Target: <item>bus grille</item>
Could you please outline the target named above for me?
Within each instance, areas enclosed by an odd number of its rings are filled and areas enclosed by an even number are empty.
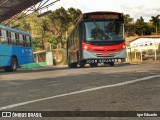
[[[115,55],[115,53],[110,53],[107,55],[105,55],[101,53],[97,53],[96,56],[99,57],[114,57]]]

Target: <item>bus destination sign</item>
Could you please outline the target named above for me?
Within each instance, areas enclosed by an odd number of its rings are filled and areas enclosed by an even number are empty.
[[[102,15],[88,15],[88,18],[91,19],[119,19],[121,17],[119,15],[115,14],[107,14],[109,15],[104,14]]]

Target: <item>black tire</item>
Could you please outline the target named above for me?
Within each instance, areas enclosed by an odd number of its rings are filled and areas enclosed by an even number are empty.
[[[69,63],[68,61],[68,67],[71,68],[77,68],[77,62],[71,63],[70,64],[71,59],[70,61],[70,55],[69,57],[69,61],[68,59]]]
[[[91,62],[90,67],[97,67],[98,65],[98,63],[92,63]]]
[[[84,61],[80,61],[79,66],[80,64],[80,68],[84,68],[85,66],[85,62]]]
[[[77,68],[77,63],[72,63],[68,64],[69,67],[72,68]]]
[[[85,66],[85,64],[80,64],[80,68],[84,68]]]
[[[108,64],[111,66],[114,66],[114,62],[112,62]]]
[[[69,60],[68,58],[68,67],[71,68],[71,63],[69,63],[70,61],[70,57],[68,55]]]
[[[68,67],[71,68],[71,66],[72,65],[68,64]]]
[[[10,66],[5,68],[5,71],[8,72],[12,72],[16,71],[18,66],[17,61],[18,60],[14,57],[12,57]]]

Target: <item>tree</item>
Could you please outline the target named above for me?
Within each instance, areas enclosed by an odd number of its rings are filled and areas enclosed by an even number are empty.
[[[71,25],[75,25],[78,21],[80,17],[81,13],[82,14],[81,10],[73,8],[73,7],[69,8],[68,7],[69,18],[70,16],[70,21]]]
[[[75,25],[76,24],[78,20],[80,15],[81,15],[81,11],[78,9],[70,8],[67,10],[66,10],[62,7],[58,9],[57,9],[50,14],[49,17],[55,29],[53,29],[57,32],[55,32],[58,39],[60,38],[61,45],[62,49],[64,46],[63,39],[65,38],[65,34],[71,26]]]
[[[31,33],[31,27],[29,22],[27,22],[24,18],[22,21],[22,24],[20,28],[21,29],[24,31],[29,32],[27,33]]]
[[[136,34],[144,36],[142,35],[151,35],[151,29],[147,23],[145,22],[144,21],[143,17],[139,17],[141,18],[139,20],[138,18],[135,24],[135,30]]]
[[[33,44],[33,50],[36,51],[40,49],[42,49],[42,47],[40,43],[41,43],[41,38],[39,37],[34,37],[32,38]]]
[[[59,37],[48,37],[48,42],[50,42],[52,46],[53,49],[56,49],[57,47],[58,42],[59,43],[61,38]]]
[[[42,43],[42,48],[44,51],[44,40],[46,35],[46,31],[48,31],[48,29],[47,24],[45,19],[42,19],[41,26],[41,33],[42,37],[41,35]]]
[[[47,15],[44,17],[36,17],[40,14],[37,12],[35,12],[20,20],[21,21],[16,21],[16,23],[11,26],[21,25],[19,27],[19,28],[24,31],[31,33],[33,38],[33,41],[35,45],[36,49],[40,50],[41,49],[45,49],[44,44],[46,42],[47,42],[51,43],[54,48],[56,48],[57,44],[61,43],[61,47],[64,47],[66,36],[66,32],[70,32],[76,24],[77,23],[80,16],[82,14],[80,10],[78,9],[73,8],[69,8],[66,10],[62,7],[58,9],[57,9],[48,15]]]
[[[64,47],[63,40],[63,32],[64,32],[68,29],[70,20],[68,12],[62,7],[58,9],[57,9],[50,14],[49,17],[51,20],[53,24],[54,24],[59,36],[60,36],[61,40],[61,47],[63,48]]]
[[[127,26],[131,23],[133,22],[133,18],[131,18],[129,14],[125,14],[127,15],[124,15],[124,24]]]
[[[127,15],[124,15],[124,23],[125,29],[127,36],[133,35],[134,33],[134,27],[133,18],[131,18],[129,14],[125,14]]]
[[[156,15],[158,16],[151,16],[152,20],[151,18],[150,23],[151,21],[155,29],[156,35],[158,34],[158,29],[160,26],[160,18],[159,20],[160,15]]]

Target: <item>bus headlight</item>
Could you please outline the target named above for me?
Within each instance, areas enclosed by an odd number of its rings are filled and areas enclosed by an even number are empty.
[[[87,51],[88,46],[84,46],[84,50],[85,48]]]
[[[85,45],[84,48],[85,50],[90,51],[90,47]]]
[[[122,48],[125,49],[126,47],[124,44]]]

